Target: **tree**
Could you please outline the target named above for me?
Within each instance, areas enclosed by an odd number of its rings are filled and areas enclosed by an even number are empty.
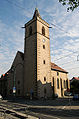
[[[79,93],[79,80],[73,80],[70,84],[70,89],[72,93]]]
[[[68,5],[69,7],[68,6],[67,11],[71,10],[72,11],[79,6],[79,0],[59,0],[60,3],[62,3],[62,5]]]

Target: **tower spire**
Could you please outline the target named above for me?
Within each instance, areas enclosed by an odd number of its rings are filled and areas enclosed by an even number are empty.
[[[35,7],[35,11],[33,17],[33,18],[40,17],[41,18],[40,14],[37,7],[36,9]]]

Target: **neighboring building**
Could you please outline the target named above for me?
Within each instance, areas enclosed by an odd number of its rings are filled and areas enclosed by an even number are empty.
[[[29,95],[37,98],[52,97],[54,93],[55,94],[58,94],[59,97],[64,96],[64,91],[68,89],[66,88],[69,88],[69,83],[67,75],[69,73],[55,64],[53,63],[51,63],[50,52],[50,46],[49,29],[49,24],[41,18],[37,8],[36,8],[32,19],[28,22],[25,25],[25,31],[24,54],[18,51],[15,58],[10,70],[10,72],[8,76],[8,86],[7,91],[8,89],[7,95],[12,95],[13,86],[14,87],[16,87],[16,96],[23,96],[25,97]]]
[[[8,96],[7,95],[7,84],[8,86],[7,77],[8,79],[7,74],[9,73],[6,73],[2,75],[0,79],[0,94],[4,97]]]
[[[75,94],[79,94],[79,77],[73,77],[70,81],[70,89],[71,93]]]
[[[12,94],[13,96],[13,87],[16,87],[16,96],[24,96],[23,91],[23,84],[24,86],[23,82],[24,84],[23,78],[24,80],[23,74],[24,76],[23,72],[24,68],[24,54],[22,52],[18,51],[15,58],[10,70],[8,77],[8,83],[7,90],[8,88],[7,95],[11,96]]]
[[[70,88],[70,85],[67,74],[68,74],[68,72],[58,66],[54,63],[51,63],[51,76],[53,89],[55,94],[58,94],[59,98],[60,97],[64,96],[64,92],[69,88]]]

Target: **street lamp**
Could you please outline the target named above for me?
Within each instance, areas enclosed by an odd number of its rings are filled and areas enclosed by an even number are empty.
[[[15,68],[14,66],[12,67],[13,77],[13,90],[14,98],[16,93],[16,88],[15,83],[16,79],[15,75],[16,77],[16,68],[20,65],[25,66],[21,63],[17,63],[19,64],[16,64]]]
[[[13,65],[12,69],[13,75],[13,91],[14,97],[16,92],[15,81],[15,67]]]

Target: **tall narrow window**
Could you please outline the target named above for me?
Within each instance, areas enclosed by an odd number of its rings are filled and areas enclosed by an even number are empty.
[[[53,76],[52,80],[53,92],[54,94],[54,78]]]
[[[44,77],[44,81],[46,81],[46,77]]]
[[[42,35],[46,36],[45,35],[45,29],[43,25],[42,30]]]
[[[57,76],[59,76],[59,72],[57,72]]]
[[[20,95],[20,89],[18,89],[18,95]]]
[[[57,77],[57,87],[59,90],[59,79]]]
[[[66,80],[66,86],[68,90],[68,80]]]
[[[45,45],[43,45],[43,49],[45,49]]]
[[[32,26],[30,26],[29,29],[29,35],[32,35]]]
[[[43,64],[45,64],[45,60],[43,60]]]
[[[66,88],[66,81],[64,79],[64,88]]]
[[[20,82],[18,79],[18,84],[19,86]]]

